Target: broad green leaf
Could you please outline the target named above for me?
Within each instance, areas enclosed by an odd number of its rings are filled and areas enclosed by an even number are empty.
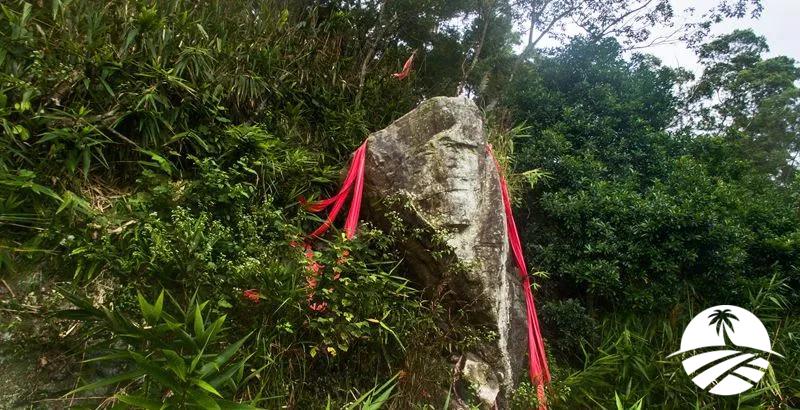
[[[196,25],[199,31],[200,31],[204,38],[208,39],[209,37],[208,33],[206,31],[200,23],[197,23]]]
[[[127,33],[124,45],[123,46],[120,50],[120,53],[124,53],[139,33],[139,29],[137,28],[133,28],[132,30]]]
[[[225,320],[226,320],[227,315],[223,315],[218,318],[209,326],[207,328],[201,337],[199,338],[201,343],[206,346],[218,333],[221,330]]]
[[[194,319],[193,324],[195,337],[198,338],[204,333],[205,329],[204,321],[202,316],[201,309],[200,305],[196,305],[194,312]]]
[[[252,331],[251,333],[242,338],[231,345],[225,350],[214,358],[214,360],[204,365],[200,370],[201,377],[204,377],[217,371],[235,355],[244,343],[252,334]]]
[[[201,359],[203,358],[205,346],[203,346],[200,350],[194,357],[190,365],[189,372],[189,373],[193,373]]]
[[[185,381],[187,374],[186,364],[183,358],[176,352],[172,350],[168,349],[162,349],[162,352],[167,360],[167,367],[173,371],[177,375],[181,381]]]
[[[137,291],[137,298],[142,314],[147,322],[150,324],[154,324],[153,306],[149,304],[145,298],[141,293],[142,292]]]
[[[114,397],[123,403],[127,404],[148,410],[159,410],[165,407],[160,401],[153,400],[140,396],[127,395],[122,394]]]
[[[365,405],[364,410],[375,410],[380,409],[383,405],[389,398],[396,385],[396,379],[399,377],[396,375],[378,388],[374,394],[378,394],[378,396],[374,398],[370,398],[370,402],[368,406]]]
[[[204,390],[217,396],[221,398],[223,397],[216,389],[207,382],[201,379],[194,379],[193,383]]]
[[[135,352],[131,352],[131,355],[139,366],[145,371],[147,376],[152,378],[162,385],[170,388],[174,391],[178,390],[179,386],[169,373],[165,372],[160,364],[156,364],[145,357]]]
[[[220,388],[225,382],[230,381],[234,386],[236,383],[233,379],[234,374],[244,369],[245,364],[250,357],[252,357],[252,354],[245,357],[235,365],[229,366],[224,372],[220,373],[215,377],[208,382],[216,388]],[[241,380],[240,374],[237,378]]]
[[[130,359],[131,357],[128,351],[121,351],[123,352],[114,353],[84,360],[83,363],[88,363],[102,361],[117,360]]]
[[[25,26],[30,18],[32,6],[29,2],[25,2],[23,6],[23,11],[21,16],[20,23],[21,26]]]
[[[163,171],[168,175],[172,175],[174,168],[173,164],[158,153],[140,148],[136,150],[148,155],[153,161],[153,164],[145,161],[140,161],[140,164],[151,166],[156,165]]]
[[[362,409],[378,409],[391,393],[396,384],[396,379],[400,376],[397,374],[380,386],[376,386],[371,389],[358,398],[356,401],[346,406],[346,409],[355,409],[358,405],[362,405]],[[377,398],[373,399],[377,393],[378,394]]]
[[[204,409],[217,410],[221,409],[218,403],[204,392],[196,390],[189,390],[188,393],[191,399],[199,406]]]
[[[84,391],[88,391],[113,384],[119,383],[125,381],[131,380],[143,376],[146,372],[143,370],[139,369],[134,371],[129,372],[110,377],[85,385],[66,394],[69,395]]]
[[[153,312],[154,322],[156,322],[160,320],[163,309],[164,295],[164,290],[162,290],[159,295],[154,305],[153,306]]]

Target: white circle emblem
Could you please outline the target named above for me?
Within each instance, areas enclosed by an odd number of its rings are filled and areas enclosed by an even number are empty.
[[[742,308],[731,305],[720,305],[706,309],[694,317],[685,329],[681,341],[680,350],[667,357],[680,356],[682,360],[682,365],[687,374],[696,385],[712,394],[725,396],[739,394],[751,388],[761,380],[769,365],[769,359],[771,355],[782,356],[771,350],[771,342],[766,329],[760,320],[752,313]]]

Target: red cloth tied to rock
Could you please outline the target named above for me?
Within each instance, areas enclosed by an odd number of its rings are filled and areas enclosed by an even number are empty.
[[[366,140],[355,152],[349,169],[346,177],[338,193],[329,198],[313,202],[307,202],[301,198],[301,204],[308,210],[312,212],[319,212],[329,207],[331,208],[325,221],[315,230],[308,235],[309,240],[323,235],[328,230],[343,207],[351,192],[353,193],[349,211],[345,222],[344,229],[347,239],[353,239],[358,223],[362,198],[364,181],[364,171],[365,153],[367,144]]]
[[[529,373],[531,383],[537,387],[537,394],[541,409],[546,409],[544,393],[544,385],[550,382],[551,377],[547,361],[533,297],[531,290],[531,280],[524,259],[521,243],[512,212],[510,198],[506,181],[501,168],[493,153],[491,145],[487,145],[486,149],[497,169],[506,219],[506,227],[511,248],[520,275],[526,305],[529,360]],[[364,181],[364,168],[367,143],[365,141],[355,152],[346,177],[338,193],[329,198],[313,202],[307,202],[301,199],[303,206],[310,211],[317,212],[330,208],[328,217],[318,228],[308,235],[309,240],[318,237],[328,230],[343,207],[352,192],[352,199],[344,228],[347,238],[352,239],[355,233],[359,217]],[[407,62],[404,71],[409,69],[413,56]]]
[[[526,303],[530,378],[532,384],[537,387],[537,394],[541,409],[545,409],[544,390],[544,384],[549,383],[551,378],[538,321],[537,313],[531,289],[530,277],[525,263],[520,240],[513,215],[506,181],[501,168],[493,153],[491,145],[487,145],[487,152],[494,162],[499,176],[501,191],[506,219],[506,223],[509,240],[522,282],[523,291]]]

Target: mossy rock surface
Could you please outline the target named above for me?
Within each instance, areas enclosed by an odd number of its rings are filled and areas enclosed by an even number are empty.
[[[468,99],[459,97],[437,97],[422,102],[419,107],[369,137],[366,164],[366,196],[370,215],[379,225],[386,222],[379,216],[389,212],[400,215],[410,231],[421,230],[426,235],[410,235],[404,242],[406,257],[413,274],[429,289],[446,289],[452,295],[448,300],[455,308],[467,311],[472,325],[493,331],[497,336],[473,352],[461,352],[469,356],[474,368],[487,368],[482,379],[498,381],[501,390],[476,385],[475,390],[483,392],[482,401],[487,404],[497,401],[500,405],[525,373],[526,343],[526,322],[524,302],[520,281],[510,257],[498,172],[487,150],[487,136],[484,130],[484,120],[476,105]]]

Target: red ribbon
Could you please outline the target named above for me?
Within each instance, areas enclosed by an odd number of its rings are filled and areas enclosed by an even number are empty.
[[[487,152],[494,162],[498,172],[509,240],[522,283],[526,306],[529,360],[529,372],[531,383],[536,386],[541,410],[546,409],[544,393],[544,385],[550,382],[551,378],[547,361],[531,288],[530,277],[524,259],[521,243],[512,212],[507,183],[501,168],[493,153],[491,145],[487,145]],[[318,228],[307,236],[311,239],[321,236],[328,230],[343,207],[352,191],[353,195],[344,228],[348,240],[354,237],[358,221],[363,192],[365,155],[367,144],[365,141],[355,152],[346,177],[338,193],[330,198],[308,203],[301,198],[301,202],[306,209],[313,212],[319,212],[330,207],[330,211],[327,218]],[[413,59],[413,54],[404,67],[406,74]]]
[[[365,154],[367,144],[366,140],[355,152],[349,169],[346,177],[339,192],[335,195],[329,198],[309,203],[301,198],[300,202],[306,209],[312,212],[319,212],[329,207],[331,208],[327,218],[319,227],[307,236],[311,239],[316,238],[322,235],[328,230],[343,207],[348,198],[349,194],[353,192],[352,199],[347,217],[345,221],[344,229],[347,239],[353,239],[358,224],[363,191]]]
[[[521,244],[513,215],[506,181],[500,165],[493,153],[491,145],[487,145],[487,152],[494,162],[498,172],[506,219],[506,223],[509,240],[522,282],[523,291],[526,303],[530,378],[532,384],[537,386],[537,395],[539,399],[540,409],[545,409],[544,390],[544,384],[549,382],[551,378],[544,348],[544,343],[540,331],[535,304],[531,290],[530,277],[525,262]]]
[[[401,80],[406,78],[410,73],[414,58],[416,54],[415,50],[411,55],[406,61],[403,66],[402,71],[392,74],[393,77]]]
[[[344,206],[351,192],[353,193],[349,211],[345,221],[344,230],[348,241],[354,237],[359,219],[363,191],[365,154],[367,144],[366,140],[355,152],[349,169],[341,188],[337,194],[329,198],[308,203],[302,196],[299,201],[303,207],[312,212],[319,212],[330,207],[328,215],[323,223],[306,237],[303,244],[307,264],[306,268],[310,275],[307,279],[310,291],[308,295],[309,309],[318,312],[324,312],[328,306],[326,301],[312,302],[318,282],[316,277],[322,274],[322,266],[315,261],[310,241],[321,236],[329,229]],[[348,253],[339,258],[339,263],[343,263],[349,255]],[[333,280],[338,279],[338,274],[334,274]],[[294,241],[292,246],[298,246]]]

